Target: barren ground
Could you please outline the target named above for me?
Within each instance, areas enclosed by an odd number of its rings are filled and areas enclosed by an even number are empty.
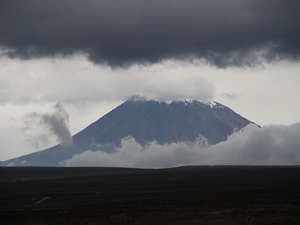
[[[169,169],[156,169],[96,168],[60,168],[38,167],[0,167],[0,224],[7,225],[27,224],[42,225],[103,225],[124,224],[143,225],[158,224],[175,225],[179,224],[190,225],[210,224],[214,225],[247,224],[246,218],[251,215],[254,219],[253,225],[300,224],[300,167],[212,166],[191,166]]]

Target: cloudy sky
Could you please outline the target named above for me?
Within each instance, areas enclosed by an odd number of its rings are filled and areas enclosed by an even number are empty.
[[[186,98],[204,100],[215,100],[229,107],[238,113],[264,127],[264,131],[276,137],[287,137],[281,142],[288,146],[292,142],[293,155],[300,146],[294,143],[300,135],[298,123],[300,119],[300,41],[299,15],[300,2],[296,0],[113,0],[41,0],[17,1],[1,0],[0,8],[0,161],[47,148],[63,140],[64,135],[74,134],[87,126],[133,95],[138,94],[157,100],[178,100]],[[242,149],[249,144],[255,135],[250,132],[250,137],[245,144],[235,145]],[[57,131],[55,124],[63,125]],[[231,144],[241,142],[228,142],[227,147]]]

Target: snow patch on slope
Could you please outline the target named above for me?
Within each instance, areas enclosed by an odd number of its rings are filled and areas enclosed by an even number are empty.
[[[213,109],[217,104],[216,102],[212,101],[198,101],[201,103],[205,105],[207,105]]]
[[[219,103],[214,101],[202,100],[197,100],[185,99],[184,102],[185,105],[191,104],[195,104],[195,103],[197,104],[206,105],[213,109],[219,109],[226,108],[225,106]]]

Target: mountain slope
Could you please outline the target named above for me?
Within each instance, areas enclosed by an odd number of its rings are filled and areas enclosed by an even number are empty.
[[[164,144],[176,142],[194,142],[200,135],[206,138],[209,144],[215,144],[226,140],[233,132],[246,126],[251,122],[236,113],[227,107],[217,102],[191,101],[175,101],[169,104],[165,102],[160,102],[152,100],[148,101],[142,98],[134,96],[80,132],[73,136],[73,142],[72,146],[64,147],[58,145],[40,152],[34,153],[4,162],[3,165],[34,166],[59,166],[60,162],[70,159],[73,155],[78,154],[87,150],[100,150],[110,152],[114,152],[114,146],[119,146],[122,139],[131,136],[141,145],[145,145],[149,142],[155,141],[159,144]]]

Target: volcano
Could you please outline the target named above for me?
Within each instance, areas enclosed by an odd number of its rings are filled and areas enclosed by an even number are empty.
[[[61,166],[61,162],[72,158],[75,154],[79,154],[87,150],[98,151],[104,151],[108,153],[113,153],[116,147],[120,147],[122,139],[129,137],[134,138],[136,142],[142,146],[154,141],[160,145],[181,142],[194,142],[200,137],[206,141],[210,146],[226,140],[229,135],[253,122],[246,119],[233,111],[229,108],[215,101],[202,101],[194,100],[174,101],[170,103],[161,101],[149,100],[139,96],[134,96],[126,101],[78,133],[73,136],[73,144],[69,146],[64,146],[59,144],[43,151],[33,153],[2,162],[2,166]]]

